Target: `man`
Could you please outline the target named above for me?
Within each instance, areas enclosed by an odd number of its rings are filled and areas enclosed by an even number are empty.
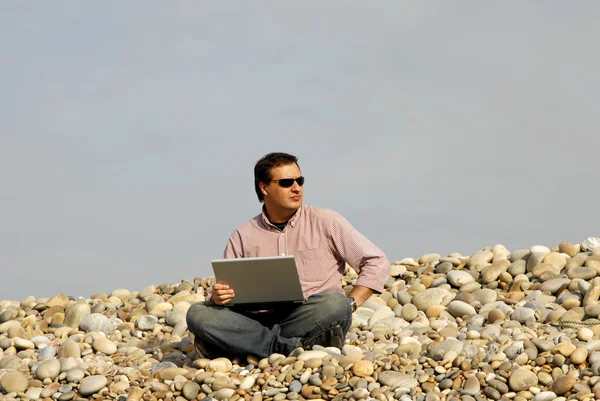
[[[234,231],[227,243],[223,258],[261,257],[294,254],[305,300],[300,306],[279,307],[266,311],[250,311],[227,306],[235,296],[235,289],[216,282],[209,290],[208,301],[193,304],[187,312],[188,327],[195,337],[196,349],[201,356],[212,358],[219,356],[237,357],[252,354],[262,358],[274,353],[288,354],[298,347],[309,349],[316,344],[341,348],[352,321],[352,312],[374,293],[381,293],[390,271],[389,261],[381,251],[347,222],[343,217],[334,211],[303,205],[303,187],[304,181],[296,157],[285,153],[270,153],[259,160],[254,167],[255,190],[260,202],[264,202],[262,213]],[[354,267],[359,275],[355,286],[346,298],[341,285],[346,263]]]

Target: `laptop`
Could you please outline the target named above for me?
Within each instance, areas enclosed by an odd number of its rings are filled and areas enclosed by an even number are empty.
[[[299,304],[305,302],[295,262],[294,256],[275,256],[271,257],[237,258],[211,260],[212,265],[215,276],[215,282],[229,285],[235,292],[235,296],[227,305],[248,308],[267,308],[276,306]]]

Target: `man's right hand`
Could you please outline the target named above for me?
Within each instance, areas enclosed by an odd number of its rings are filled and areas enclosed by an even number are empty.
[[[216,305],[224,305],[230,302],[235,296],[234,290],[229,287],[228,285],[215,283],[213,288],[212,295],[212,299]]]

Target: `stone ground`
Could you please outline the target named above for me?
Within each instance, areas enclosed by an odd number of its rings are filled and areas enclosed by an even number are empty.
[[[76,300],[60,294],[48,299],[28,297],[20,301],[0,301],[0,397],[4,400],[176,400],[403,400],[591,400],[600,398],[600,238],[589,238],[580,244],[565,242],[553,248],[539,245],[511,252],[501,245],[486,248],[470,256],[429,254],[394,262],[384,293],[372,297],[354,313],[353,324],[342,349],[332,348],[298,349],[289,355],[274,354],[262,360],[251,356],[244,361],[221,358],[210,360],[197,357],[184,319],[190,304],[204,300],[211,278],[148,287],[137,293],[124,289]],[[358,274],[348,265],[343,280],[344,290],[350,292]]]

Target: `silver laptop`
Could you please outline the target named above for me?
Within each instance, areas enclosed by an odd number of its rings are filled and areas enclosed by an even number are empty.
[[[211,260],[217,284],[222,283],[229,285],[235,292],[235,296],[229,304],[231,306],[240,306],[256,308],[268,307],[274,304],[292,304],[304,302],[303,294],[294,258],[293,256],[277,256],[273,257],[238,258]]]

